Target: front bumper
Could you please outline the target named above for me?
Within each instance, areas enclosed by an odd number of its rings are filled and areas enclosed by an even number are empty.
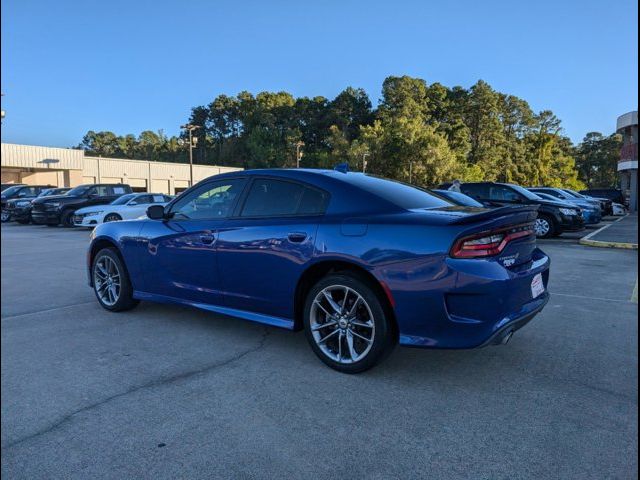
[[[6,210],[11,214],[11,218],[14,220],[26,220],[30,219],[31,209],[31,207],[22,207],[18,208],[8,209]]]
[[[587,211],[583,210],[583,220],[585,225],[593,225],[597,224],[601,222],[602,217],[600,212],[592,211]]]
[[[59,224],[61,220],[60,216],[60,212],[56,211],[32,211],[31,216],[33,222],[37,224],[48,224],[55,225]]]
[[[561,231],[579,231],[584,230],[585,222],[582,216],[578,215],[567,216],[560,214],[559,224]]]
[[[90,216],[78,215],[73,215],[73,223],[75,227],[93,228],[99,224],[99,220],[101,217],[97,215]]]

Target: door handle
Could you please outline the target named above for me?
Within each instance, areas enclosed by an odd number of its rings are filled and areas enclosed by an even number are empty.
[[[215,236],[213,235],[201,235],[200,238],[201,242],[206,245],[212,245],[215,240]]]
[[[292,232],[288,234],[288,237],[289,241],[296,243],[301,243],[307,238],[307,234],[303,232]]]

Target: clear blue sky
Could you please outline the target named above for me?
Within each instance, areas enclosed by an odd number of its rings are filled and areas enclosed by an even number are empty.
[[[120,134],[162,129],[169,135],[177,133],[179,125],[189,117],[190,107],[209,103],[217,94],[286,90],[297,96],[334,96],[347,86],[364,87],[376,105],[385,76],[406,74],[450,86],[469,86],[482,78],[498,90],[525,98],[535,110],[552,109],[563,122],[566,134],[578,142],[587,131],[613,132],[617,115],[637,109],[638,69],[637,5],[635,0],[565,1],[369,1],[187,1],[2,0],[2,108],[8,112],[2,126],[2,141],[53,146],[76,146],[87,130],[110,130]]]

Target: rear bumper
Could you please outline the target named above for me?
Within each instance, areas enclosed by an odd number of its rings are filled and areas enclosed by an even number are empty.
[[[403,286],[392,279],[385,280],[391,288],[396,304],[394,311],[400,332],[400,344],[413,347],[447,349],[468,349],[499,343],[512,332],[523,327],[544,308],[550,297],[548,287],[550,259],[537,248],[531,261],[524,265],[510,269],[503,267],[498,260],[479,260],[445,259],[445,267],[436,268],[437,278],[432,280],[425,279],[424,290],[419,292],[416,279]],[[544,291],[534,293],[532,286],[534,278],[539,275],[542,279]],[[430,272],[428,268],[419,267],[416,271]]]

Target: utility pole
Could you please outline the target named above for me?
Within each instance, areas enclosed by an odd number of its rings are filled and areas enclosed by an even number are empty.
[[[190,175],[190,187],[193,186],[193,149],[197,143],[197,137],[193,138],[193,131],[197,129],[201,128],[201,126],[189,124],[181,125],[181,128],[187,130],[189,135],[189,153]]]
[[[368,152],[364,152],[362,156],[362,172],[365,173],[366,173],[366,169],[367,165],[366,157],[370,155],[370,153]]]
[[[296,168],[300,168],[300,162],[303,155],[303,153],[300,149],[305,145],[303,141],[299,141],[295,144],[296,148]]]

